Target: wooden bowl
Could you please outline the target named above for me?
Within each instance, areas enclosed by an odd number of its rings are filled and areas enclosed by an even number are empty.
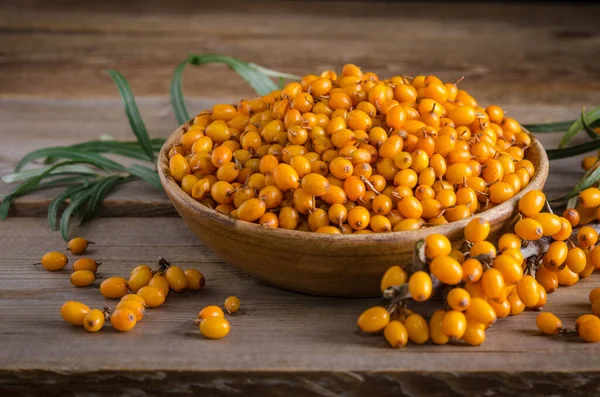
[[[167,140],[161,150],[158,160],[158,171],[162,185],[176,209],[192,231],[222,259],[250,275],[270,284],[289,290],[316,295],[346,297],[371,297],[380,296],[380,281],[383,274],[390,266],[411,263],[415,243],[432,233],[444,233],[457,247],[463,242],[463,230],[469,219],[415,231],[357,235],[334,235],[266,228],[258,224],[235,220],[201,204],[183,191],[170,175],[168,163],[168,151],[174,144],[178,144],[183,131],[190,125],[186,123],[175,131]],[[545,150],[536,139],[526,153],[526,157],[535,165],[536,173],[526,188],[510,200],[477,215],[485,218],[492,224],[491,235],[502,233],[505,225],[516,215],[518,201],[528,190],[542,190],[548,174],[549,165]]]

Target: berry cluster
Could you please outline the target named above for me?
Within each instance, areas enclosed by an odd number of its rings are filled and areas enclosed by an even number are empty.
[[[416,262],[409,267],[392,266],[383,276],[381,286],[384,297],[392,301],[387,307],[379,306],[368,309],[358,318],[358,326],[363,332],[374,333],[383,332],[385,338],[394,347],[403,347],[409,340],[419,345],[430,340],[436,344],[460,341],[469,345],[479,345],[484,342],[486,330],[499,318],[520,314],[526,309],[541,311],[547,300],[547,294],[554,292],[559,285],[571,286],[600,267],[600,249],[596,245],[599,236],[594,225],[578,227],[582,217],[578,209],[568,208],[561,217],[552,213],[542,191],[530,191],[521,198],[518,207],[520,213],[513,226],[514,233],[503,233],[495,243],[488,241],[491,226],[485,218],[474,217],[464,229],[465,241],[461,250],[453,249],[449,240],[441,234],[431,234],[416,245]],[[587,314],[577,320],[577,332],[585,341],[600,341],[600,335],[600,288],[590,294],[593,315]],[[445,308],[434,313],[428,320],[406,307],[409,300],[420,302],[428,301],[437,290],[445,296]],[[590,188],[580,193],[578,208],[600,214],[600,189]],[[564,331],[559,319],[551,313],[543,312],[537,317],[537,326],[543,333],[553,335]]]
[[[177,266],[173,266],[165,258],[160,258],[155,269],[145,264],[139,265],[132,270],[128,279],[121,277],[109,277],[100,284],[100,292],[104,298],[120,300],[113,311],[106,306],[103,310],[93,309],[83,303],[75,301],[66,301],[59,312],[65,321],[76,326],[83,326],[88,332],[99,332],[108,320],[116,331],[126,332],[133,329],[144,316],[147,308],[153,308],[163,305],[170,290],[179,293],[185,290],[197,291],[203,289],[206,281],[202,272],[192,268],[184,270]],[[210,306],[200,311],[200,320],[210,318],[203,326],[200,322],[200,333],[211,340],[221,338],[229,334],[230,324],[224,317],[223,311],[216,306]],[[77,287],[86,287],[92,285],[96,279],[96,273],[101,263],[91,258],[79,258],[72,265],[71,283]],[[58,271],[64,269],[68,262],[67,256],[60,252],[48,252],[42,258],[40,264],[49,271]],[[68,241],[68,250],[75,255],[83,254],[92,242],[80,237]],[[230,315],[240,308],[240,298],[231,295],[224,301],[224,308]]]
[[[481,107],[471,95],[458,87],[458,83],[445,83],[435,76],[395,77],[385,80],[370,72],[363,73],[356,65],[344,65],[340,76],[330,69],[318,75],[308,75],[260,98],[240,101],[237,105],[219,104],[195,117],[185,129],[179,143],[168,151],[170,174],[186,193],[203,204],[236,219],[258,223],[266,227],[337,234],[407,231],[464,219],[510,199],[528,184],[535,171],[532,163],[524,158],[524,151],[531,145],[531,136],[498,106]]]

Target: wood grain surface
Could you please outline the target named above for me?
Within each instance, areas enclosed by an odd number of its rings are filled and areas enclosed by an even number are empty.
[[[383,390],[388,386],[407,395],[416,395],[428,390],[442,395],[478,395],[478,388],[509,396],[508,391],[533,392],[535,383],[568,389],[576,378],[582,388],[573,389],[571,395],[582,395],[599,387],[597,372],[600,367],[600,345],[581,342],[576,336],[541,337],[535,326],[536,311],[500,320],[488,331],[486,343],[480,347],[411,345],[400,351],[389,348],[381,336],[367,336],[356,332],[355,320],[364,308],[380,303],[379,299],[343,299],[319,298],[287,292],[261,283],[225,265],[201,243],[179,218],[100,218],[79,232],[97,243],[88,253],[102,262],[98,275],[104,278],[115,275],[126,276],[138,263],[150,263],[162,255],[178,265],[201,269],[207,277],[206,289],[200,292],[170,293],[165,306],[151,310],[132,332],[118,335],[109,327],[95,335],[65,323],[58,313],[65,300],[79,300],[93,307],[113,306],[116,302],[103,299],[97,288],[101,279],[93,287],[77,289],[69,283],[69,269],[54,273],[32,266],[45,251],[62,249],[65,245],[57,234],[48,232],[43,218],[12,218],[0,224],[0,379],[0,390],[25,393],[24,383],[42,389],[43,385],[58,384],[55,393],[78,390],[68,379],[89,383],[90,391],[100,392],[105,381],[109,388],[131,383],[133,389],[153,391],[153,386],[164,381],[154,392],[156,396],[171,387],[173,395],[185,395],[176,385],[193,390],[208,388],[224,394],[231,389],[251,391],[253,387],[282,386],[270,395],[284,395],[288,387],[306,388],[304,395],[334,396],[338,390],[352,390],[372,384]],[[233,329],[226,339],[213,341],[203,339],[191,321],[204,305],[221,303],[232,293],[242,298],[242,310],[230,318]],[[546,309],[558,315],[566,326],[572,326],[577,316],[589,311],[588,291],[600,284],[600,277],[594,276],[568,288],[561,288],[550,296]],[[442,303],[438,301],[415,309],[425,313]],[[517,382],[508,382],[509,375],[517,378]],[[542,387],[536,393],[549,390]]]
[[[208,277],[205,291],[170,295],[165,306],[152,310],[133,332],[118,335],[109,328],[98,334],[88,334],[63,322],[58,313],[63,301],[77,299],[96,307],[115,304],[102,298],[96,286],[77,290],[69,283],[68,269],[54,274],[32,266],[47,251],[65,248],[59,234],[50,232],[43,216],[54,191],[42,192],[17,200],[10,219],[0,223],[0,396],[185,396],[193,394],[283,396],[427,395],[432,396],[588,396],[600,394],[600,346],[582,343],[574,336],[541,337],[535,327],[535,312],[499,321],[488,333],[488,339],[482,347],[412,345],[401,351],[389,349],[381,337],[364,336],[355,331],[357,314],[380,300],[318,298],[287,292],[263,284],[222,263],[175,215],[165,194],[141,183],[122,186],[103,204],[103,218],[73,231],[99,243],[88,254],[103,261],[99,276],[126,275],[136,264],[154,262],[160,254],[179,265],[201,269]],[[235,56],[289,73],[306,74],[352,62],[381,75],[434,73],[447,80],[466,76],[462,85],[484,104],[500,104],[521,122],[554,121],[577,117],[581,108],[600,105],[600,67],[593,55],[600,46],[599,8],[593,5],[492,3],[488,4],[447,3],[238,1],[230,2],[178,0],[115,1],[88,2],[67,0],[45,2],[26,0],[0,3],[0,175],[11,171],[21,155],[42,146],[71,144],[108,134],[124,140],[131,136],[116,89],[105,71],[119,69],[130,81],[151,135],[165,137],[177,127],[167,96],[172,70],[190,53],[214,52]],[[252,96],[252,92],[237,75],[219,64],[186,70],[184,90],[192,113],[216,103]],[[207,342],[190,322],[205,304],[220,304],[231,293],[242,298],[242,311],[231,318],[232,332],[225,340]],[[600,285],[600,277],[594,276],[550,296],[546,309],[559,315],[569,327],[578,315],[589,311],[588,291]],[[582,176],[578,158],[553,162],[545,191],[551,198],[565,192]],[[538,135],[545,147],[556,147],[558,134]],[[0,183],[0,197],[13,188]]]

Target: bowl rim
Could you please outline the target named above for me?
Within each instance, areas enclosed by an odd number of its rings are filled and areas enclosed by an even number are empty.
[[[534,164],[535,172],[527,186],[510,199],[492,208],[462,220],[440,225],[423,228],[417,230],[382,233],[354,234],[329,234],[299,231],[295,230],[266,228],[258,224],[234,219],[227,215],[205,206],[183,191],[176,181],[170,176],[168,152],[190,125],[191,120],[178,127],[167,139],[160,150],[157,162],[157,169],[162,186],[171,200],[177,199],[186,205],[200,218],[208,218],[215,222],[219,223],[222,228],[235,229],[237,233],[253,233],[260,237],[284,240],[298,240],[318,242],[322,244],[342,242],[362,243],[387,242],[394,240],[400,242],[408,240],[418,241],[433,233],[439,233],[447,236],[463,229],[474,216],[492,220],[508,212],[512,212],[521,197],[529,191],[542,188],[547,178],[549,170],[549,164],[546,152],[539,140],[532,136],[532,144],[527,150],[535,150],[538,160],[538,164]]]

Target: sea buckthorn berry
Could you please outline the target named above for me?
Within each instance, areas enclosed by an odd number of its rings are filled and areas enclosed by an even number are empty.
[[[369,212],[365,207],[358,206],[351,209],[348,213],[348,222],[351,227],[355,230],[362,230],[369,226],[370,216]]]
[[[536,280],[530,275],[525,275],[522,280],[518,283],[516,288],[519,298],[523,303],[527,307],[534,307],[538,303],[539,299],[538,284]]]
[[[453,310],[464,311],[469,307],[471,300],[470,293],[469,295],[468,291],[462,288],[453,288],[448,294],[446,298],[447,303]]]
[[[484,343],[485,339],[485,325],[471,319],[467,319],[467,323],[465,331],[462,337],[463,341],[472,346],[478,346]]]
[[[467,225],[464,230],[465,239],[471,243],[475,243],[486,240],[489,234],[491,227],[489,221],[483,218],[477,217],[471,220]]]
[[[203,289],[206,281],[204,275],[199,270],[195,269],[187,269],[184,271],[187,281],[187,288],[195,291]]]
[[[188,287],[187,278],[184,271],[180,267],[176,266],[171,266],[165,271],[164,276],[168,283],[171,289],[176,292],[180,292]]]
[[[273,175],[276,186],[282,191],[286,191],[290,189],[296,189],[299,185],[299,178],[297,173],[292,167],[287,164],[278,164],[273,171]]]
[[[492,259],[496,257],[496,247],[491,243],[487,241],[481,241],[476,243],[471,247],[470,252],[471,257],[475,258],[481,255],[486,255]]]
[[[485,270],[481,278],[481,284],[483,291],[485,295],[492,299],[496,299],[500,297],[503,293],[505,289],[505,283],[504,278],[501,272],[498,269],[493,268]]]
[[[523,254],[520,249],[510,248],[506,249],[503,253],[504,254],[515,259],[519,264],[523,264],[524,258]]]
[[[409,340],[416,344],[422,344],[426,343],[429,339],[429,329],[428,324],[423,317],[415,313],[408,316],[404,322],[404,324],[407,330]]]
[[[595,208],[600,206],[600,189],[595,187],[591,187],[584,190],[579,193],[579,203],[586,208]]]
[[[244,202],[238,207],[237,212],[238,219],[249,222],[253,222],[259,219],[265,212],[267,208],[265,202],[257,198],[253,198]]]
[[[561,222],[561,228],[559,232],[551,236],[555,240],[561,241],[564,241],[571,237],[572,233],[572,227],[570,223],[567,219],[563,217],[559,217],[559,218]]]
[[[191,173],[190,166],[185,158],[181,154],[177,154],[169,159],[169,171],[171,176],[178,182],[179,182],[187,175]]]
[[[476,259],[470,258],[463,262],[462,266],[463,272],[463,282],[477,283],[480,279],[483,273],[483,267],[480,261]]]
[[[528,192],[520,199],[518,204],[519,210],[523,215],[528,217],[532,217],[537,214],[541,211],[545,204],[546,200],[544,193],[538,190],[533,190]]]
[[[433,343],[439,345],[443,345],[448,343],[450,339],[444,332],[443,328],[444,318],[446,314],[446,310],[436,310],[431,317],[429,323],[429,327],[430,337]]]
[[[598,316],[598,315],[600,312],[600,300],[596,300],[592,302],[591,306],[591,310],[594,315]]]
[[[320,197],[326,194],[329,189],[330,185],[328,180],[323,176],[319,174],[313,173],[309,173],[302,178],[301,187],[308,193],[312,195]]]
[[[597,243],[598,239],[598,234],[595,229],[589,226],[584,226],[579,229],[577,234],[578,246],[582,248],[589,248],[593,246]]]
[[[498,248],[500,252],[502,252],[507,249],[511,248],[516,249],[520,249],[521,247],[521,239],[515,234],[511,233],[507,233],[502,235],[498,241]]]
[[[466,329],[467,324],[467,320],[465,315],[460,311],[454,310],[450,310],[444,315],[443,324],[443,331],[445,335],[451,338],[461,339],[464,334]]]
[[[471,298],[471,303],[465,314],[466,314],[467,319],[471,319],[471,320],[485,325],[486,327],[491,325],[495,322],[497,317],[493,308],[484,299],[477,297]]]
[[[166,296],[163,292],[162,289],[156,286],[145,286],[140,289],[137,293],[137,295],[143,298],[145,302],[147,307],[156,307],[160,306],[165,302]]]
[[[560,270],[561,266],[565,261],[567,257],[569,250],[567,244],[562,241],[553,241],[548,248],[544,254],[543,259],[543,264],[550,269],[556,271]]]
[[[133,293],[137,293],[138,290],[143,287],[148,285],[150,281],[153,277],[153,272],[148,268],[142,268],[132,274],[131,275],[128,281],[128,287]]]
[[[383,331],[386,341],[394,348],[401,348],[405,346],[408,342],[408,332],[406,328],[403,323],[394,320],[389,322],[385,327]]]
[[[580,338],[587,342],[600,342],[600,320],[597,316],[596,318],[589,318],[584,321],[578,325],[577,330],[578,334]]]
[[[454,259],[448,256],[442,255],[434,258],[430,265],[430,270],[433,276],[434,276],[443,283],[449,285],[454,285],[460,283],[462,279],[463,274],[461,265]]]
[[[550,213],[541,213],[534,215],[533,219],[537,221],[542,225],[543,231],[543,236],[551,236],[557,233],[561,230],[561,222],[560,217],[554,214]]]
[[[570,268],[566,266],[556,274],[558,279],[559,285],[570,286],[576,284],[579,280],[579,274],[573,272],[569,269]]]
[[[520,299],[518,294],[515,289],[515,291],[509,295],[507,299],[510,305],[510,315],[513,316],[521,314],[525,309],[525,305]],[[539,293],[538,295],[538,301],[539,299]]]
[[[414,300],[418,302],[423,302],[428,300],[431,296],[433,287],[431,277],[426,272],[422,271],[417,271],[410,276],[408,283],[408,288],[411,295]]]
[[[167,280],[166,279],[163,275],[159,275],[157,274],[151,279],[148,285],[149,286],[151,286],[156,287],[162,291],[165,297],[166,298],[170,290],[170,287]]]
[[[87,240],[87,239],[80,237],[75,237],[68,242],[68,246],[67,249],[72,253],[76,255],[78,255],[84,253],[86,249],[87,249],[89,244],[95,244],[95,243]]]
[[[505,182],[495,182],[488,188],[489,190],[488,194],[491,202],[497,204],[501,203],[508,200],[514,196],[515,192],[512,186]]]
[[[110,277],[102,282],[100,286],[100,291],[102,295],[106,298],[114,299],[118,299],[122,297],[127,294],[128,290],[127,280],[121,277]]]
[[[67,257],[63,254],[59,252],[49,252],[44,254],[40,262],[45,269],[51,271],[58,271],[62,269],[67,265],[68,261]]]
[[[226,311],[230,314],[234,313],[238,311],[240,307],[240,299],[236,296],[230,296],[225,300],[224,305],[224,307]]]
[[[380,286],[382,293],[388,288],[394,286],[399,286],[406,283],[408,278],[407,274],[405,270],[399,266],[392,266],[385,272],[382,278]]]
[[[549,270],[544,268],[540,268],[536,271],[536,275],[535,277],[537,282],[544,288],[547,293],[551,293],[555,291],[558,287],[559,283],[558,282],[558,278],[555,272]]]
[[[563,212],[562,216],[569,221],[572,227],[576,227],[579,223],[580,219],[580,215],[576,209],[574,208],[568,208]]]
[[[507,285],[511,285],[517,283],[522,280],[523,274],[523,270],[521,266],[521,262],[518,261],[514,258],[506,254],[502,254],[493,259],[493,268],[497,270],[501,273],[503,278]],[[493,297],[489,293],[488,296]]]
[[[221,339],[228,335],[230,331],[230,325],[229,321],[222,317],[208,317],[200,322],[199,328],[200,332],[205,338],[212,339]]]
[[[428,259],[432,259],[443,255],[448,256],[452,250],[451,244],[447,237],[443,235],[439,234],[429,234],[425,239],[425,254]]]
[[[146,306],[146,304],[143,298],[140,296],[136,294],[128,294],[124,296],[123,296],[120,301],[133,300],[137,302],[138,302],[144,306]]]
[[[589,297],[590,304],[597,300],[600,299],[600,287],[599,287],[591,290],[588,297]]]
[[[137,322],[143,319],[145,312],[145,304],[135,300],[128,299],[126,300],[122,300],[117,304],[116,309],[126,308],[131,310],[135,313]]]
[[[86,330],[93,333],[100,331],[103,327],[105,323],[105,314],[102,310],[96,309],[91,309],[85,316],[83,320],[83,325]]]
[[[71,273],[70,280],[73,285],[77,287],[85,287],[90,285],[94,282],[95,278],[95,274],[88,270],[78,270]]]
[[[121,332],[126,332],[134,328],[137,322],[137,318],[135,313],[131,310],[127,308],[119,308],[112,312],[110,316],[110,321],[114,329]]]
[[[499,302],[498,300],[491,300],[491,298],[488,302],[490,305],[494,310],[496,314],[497,318],[502,318],[507,317],[510,315],[511,307],[509,302],[507,298]]]
[[[90,308],[86,305],[82,303],[74,301],[66,301],[62,306],[60,310],[61,315],[64,320],[70,324],[78,326],[82,326],[84,321],[85,316],[90,312]]]
[[[585,268],[587,263],[586,254],[581,248],[577,247],[571,247],[568,251],[565,261],[566,266],[573,272],[578,273],[582,272]]]
[[[362,332],[369,333],[377,333],[382,331],[388,324],[390,320],[390,316],[388,311],[383,307],[378,306],[367,309],[363,312],[359,317],[357,321],[357,325]]]
[[[98,267],[101,263],[96,262],[94,259],[88,258],[80,258],[74,262],[72,266],[74,272],[76,271],[85,270],[90,271],[95,274],[97,271]]]
[[[224,314],[223,310],[219,307],[214,305],[210,305],[203,308],[198,314],[198,318],[202,320],[211,317],[219,317],[224,318]]]
[[[526,240],[537,240],[544,235],[544,230],[542,226],[539,222],[534,219],[530,218],[525,218],[518,221],[515,225],[514,230],[516,235],[520,238]]]
[[[397,208],[402,215],[407,218],[411,218],[416,219],[420,218],[423,212],[423,208],[421,203],[418,199],[413,196],[406,196],[401,199],[397,204]]]

